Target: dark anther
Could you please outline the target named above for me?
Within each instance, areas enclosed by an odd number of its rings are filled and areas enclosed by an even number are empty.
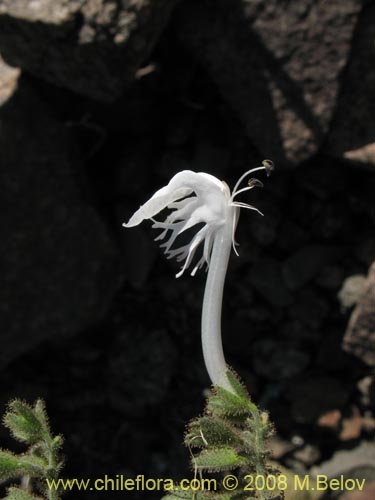
[[[267,176],[270,176],[274,169],[275,168],[274,165],[273,161],[266,159],[262,161],[262,165],[264,166],[266,170]]]
[[[259,180],[255,178],[250,178],[248,182],[248,186],[252,188],[253,187],[264,187],[263,183]]]

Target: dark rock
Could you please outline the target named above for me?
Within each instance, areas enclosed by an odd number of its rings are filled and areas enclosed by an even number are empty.
[[[129,219],[132,214],[131,210],[135,211],[135,209],[149,193],[151,195],[152,187],[150,187],[150,182],[148,172],[149,165],[152,160],[152,156],[150,142],[147,140],[132,140],[132,144],[127,146],[127,151],[122,154],[118,160],[115,167],[115,180],[114,184],[115,194],[122,198],[126,198],[133,201],[133,205],[129,209],[128,213],[122,214]],[[120,204],[120,212],[122,207]]]
[[[240,324],[234,322],[230,324],[224,323],[223,332],[223,343],[228,363],[232,366],[241,366],[247,367],[251,364],[250,362],[252,350],[252,344],[254,340],[262,337],[265,333],[264,329],[258,325]],[[238,369],[238,370],[242,377],[243,369]]]
[[[315,283],[322,288],[330,290],[337,290],[341,285],[343,281],[344,275],[344,270],[340,266],[332,264],[327,264],[329,265],[324,266],[319,273],[316,278]]]
[[[229,153],[227,148],[203,139],[197,141],[192,162],[196,171],[215,172],[223,172],[227,169],[230,160]]]
[[[239,309],[234,304],[232,310],[235,311],[233,315],[228,317],[231,319],[224,320],[223,331],[223,339],[225,350],[229,356],[240,362],[245,366],[249,363],[249,359],[252,347],[251,346],[256,339],[264,337],[270,327],[270,315],[269,306],[263,307],[256,303],[250,305],[245,309]],[[224,311],[224,318],[227,316]]]
[[[26,79],[21,78],[18,82],[18,89],[0,109],[1,191],[1,216],[2,238],[0,260],[0,271],[2,282],[0,294],[0,317],[2,346],[0,356],[1,367],[45,338],[52,335],[56,337],[82,331],[103,317],[119,284],[117,273],[117,252],[98,213],[85,197],[74,167],[81,168],[79,164],[73,162],[73,148],[65,128],[51,116],[36,92]]]
[[[316,223],[316,221],[322,206],[321,200],[319,200],[315,197],[306,193],[299,189],[290,190],[288,205],[290,210],[289,217],[303,228],[308,227],[309,239],[311,239],[311,226]]]
[[[254,240],[262,246],[269,246],[276,240],[278,227],[280,222],[281,216],[281,212],[280,208],[276,205],[269,203],[262,203],[261,211],[265,214],[265,217],[251,217],[250,222],[251,233]]]
[[[11,64],[20,67],[37,76],[86,96],[102,100],[112,100],[120,95],[124,87],[135,81],[137,69],[145,60],[167,21],[176,1],[156,0],[138,0],[130,2],[119,2],[115,0],[64,0],[31,2],[27,0],[0,0],[0,49],[5,59]]]
[[[240,270],[238,279],[243,279],[246,277],[247,281],[250,274],[248,271],[244,277],[244,265],[247,271],[251,265],[258,262],[263,254],[264,253],[259,245],[255,244],[249,236],[248,228],[243,224],[239,223],[238,226],[235,237],[238,244],[237,249],[239,255],[232,257],[230,263],[231,269],[237,271],[237,267]],[[242,213],[239,217],[244,216]],[[241,219],[242,222],[245,219]],[[254,214],[255,216],[259,214]]]
[[[330,201],[333,195],[337,195],[341,191],[345,191],[346,187],[345,179],[341,176],[338,175],[337,168],[332,167],[331,160],[322,158],[318,163],[314,163],[313,168],[302,168],[297,171],[295,176],[298,187],[317,198]]]
[[[283,341],[279,341],[272,339],[262,339],[253,344],[252,361],[255,372],[259,375],[272,379],[277,380],[291,377],[303,371],[309,363],[309,355],[294,345],[288,345]]]
[[[154,405],[160,402],[166,394],[173,372],[173,368],[176,364],[176,350],[165,330],[157,330],[145,332],[135,325],[129,325],[127,330],[120,333],[114,343],[108,355],[108,376],[111,381],[108,389],[111,405],[116,409],[130,415],[134,415],[143,411],[147,406]]]
[[[348,226],[348,220],[350,220],[351,214],[348,205],[347,199],[341,202],[337,200],[334,204],[329,200],[323,205],[319,206],[319,211],[311,229],[316,238],[320,240],[332,240],[335,244],[339,238],[341,240],[346,237],[350,241],[352,237],[353,230]]]
[[[306,341],[310,343],[312,342],[314,343],[320,338],[320,334],[316,330],[312,330],[306,323],[306,321],[302,322],[301,320],[296,319],[288,320],[289,319],[282,321],[279,332],[281,336],[287,339],[292,339],[296,341]]]
[[[337,110],[332,121],[331,128],[324,149],[335,156],[347,159],[352,162],[364,165],[375,166],[375,144],[374,140],[375,120],[375,103],[372,97],[375,84],[375,75],[373,69],[373,62],[371,58],[363,57],[363,54],[369,54],[373,52],[373,42],[375,38],[375,25],[373,21],[375,14],[375,2],[367,1],[360,16],[353,39],[352,52],[348,66],[345,70],[343,86],[338,99]]]
[[[161,177],[168,183],[171,178],[178,170],[191,169],[191,162],[186,158],[186,154],[182,149],[176,148],[168,148],[165,152],[158,168],[158,172]],[[178,165],[178,168],[175,167]]]
[[[318,345],[318,352],[316,353],[315,366],[319,371],[325,371],[334,374],[338,374],[344,378],[346,374],[350,374],[350,376],[346,383],[352,386],[352,381],[358,377],[363,375],[363,366],[360,361],[354,358],[344,351],[342,347],[342,329],[337,326],[330,328],[328,323],[321,337],[321,341]]]
[[[287,218],[284,217],[280,224],[278,234],[277,244],[280,249],[285,251],[289,254],[290,253],[294,253],[296,249],[306,245],[310,236],[309,233],[303,226],[296,223]]]
[[[308,245],[298,250],[285,261],[282,267],[282,274],[286,284],[290,290],[297,290],[306,284],[316,276],[323,266],[330,262],[337,254],[337,250],[331,247],[318,245]]]
[[[241,274],[239,274],[239,280],[233,280],[231,284],[231,292],[226,297],[225,302],[230,304],[236,311],[236,316],[250,316],[250,312],[252,312],[254,308],[254,292],[252,288],[243,280]],[[255,321],[262,321],[266,320],[269,316],[269,311],[261,309],[258,316],[258,311],[254,313],[256,317]],[[235,276],[233,267],[231,265],[231,272],[233,277]],[[245,309],[241,309],[242,306]],[[255,309],[259,309],[256,306]]]
[[[362,0],[349,0],[344,3],[339,0],[327,3],[323,0],[292,3],[264,0],[249,1],[243,0],[211,0],[204,2],[195,0],[183,3],[178,11],[177,32],[183,42],[198,58],[217,84],[223,96],[232,106],[244,124],[249,136],[262,153],[277,162],[298,162],[312,156],[319,147],[330,123],[340,85],[340,73],[348,61],[352,36],[362,4]]]
[[[120,242],[121,242],[123,266],[126,277],[129,282],[136,289],[140,290],[145,284],[153,267],[157,254],[157,246],[146,232],[144,228],[136,227],[130,233],[123,231],[121,234]]]
[[[291,178],[286,171],[277,171],[277,175],[273,174],[272,177],[272,182],[268,182],[265,186],[264,192],[265,192],[267,197],[269,193],[272,198],[280,202],[284,201],[288,198],[290,189],[290,180]],[[284,175],[278,175],[282,173]],[[262,197],[264,198],[264,194]]]
[[[291,412],[294,418],[298,423],[313,423],[317,421],[320,416],[330,410],[339,409],[347,402],[349,395],[349,391],[345,389],[337,379],[327,376],[317,376],[313,378],[295,379],[291,381],[287,395],[292,404]]]
[[[267,258],[263,258],[256,264],[252,268],[250,273],[249,280],[255,289],[268,301],[274,306],[283,307],[290,305],[293,301],[293,298],[288,290],[284,285],[284,282],[282,278],[281,265],[275,260]]]
[[[145,284],[154,264],[158,251],[158,246],[153,240],[154,232],[151,228],[151,224],[147,227],[139,226],[129,229],[121,227],[124,222],[127,222],[134,211],[134,206],[130,209],[122,204],[119,204],[117,208],[117,225],[121,228],[119,236],[120,245],[121,249],[122,263],[126,278],[134,288],[140,290]]]
[[[375,262],[371,267],[365,285],[362,298],[359,301],[351,316],[343,341],[343,348],[348,352],[355,355],[365,363],[371,366],[375,366]]]
[[[271,322],[273,318],[272,314],[267,305],[254,304],[249,307],[247,312],[247,316],[249,324],[254,325],[252,324],[267,323],[267,325],[270,320]]]
[[[292,417],[290,413],[290,406],[289,402],[284,399],[279,397],[274,399],[267,404],[267,408],[270,413],[273,417],[273,421],[277,429],[279,435],[290,435],[291,429],[293,429],[295,424]],[[294,441],[292,437],[292,442],[294,445]]]
[[[296,320],[310,329],[315,330],[320,328],[330,312],[330,308],[328,303],[312,289],[306,289],[299,293],[295,303],[291,306],[289,314],[291,318]]]
[[[356,256],[360,262],[364,264],[368,268],[371,264],[371,263],[375,261],[375,240],[374,236],[370,237],[365,233],[359,240],[357,244],[356,251]]]
[[[178,114],[171,116],[168,123],[168,127],[166,135],[166,143],[171,146],[182,146],[187,142],[189,138],[192,133],[194,124],[193,113],[185,109],[180,111]]]

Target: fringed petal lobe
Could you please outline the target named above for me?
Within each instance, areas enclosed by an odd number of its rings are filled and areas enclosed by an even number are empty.
[[[149,219],[153,221],[153,228],[164,230],[157,236],[156,240],[164,240],[170,232],[168,239],[161,246],[168,258],[176,257],[178,261],[186,260],[177,277],[181,275],[190,265],[200,244],[204,241],[203,255],[193,270],[192,275],[205,263],[209,264],[209,258],[216,232],[226,221],[228,204],[230,199],[230,192],[226,184],[209,174],[185,170],[175,175],[167,185],[156,192],[145,204],[141,206],[124,226],[131,227],[138,225],[144,220]],[[190,243],[179,248],[170,249],[180,234],[198,224],[205,224],[192,239]],[[156,221],[153,217],[166,208],[172,210],[163,222]]]

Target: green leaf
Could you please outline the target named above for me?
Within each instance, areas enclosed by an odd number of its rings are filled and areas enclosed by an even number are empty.
[[[227,471],[246,464],[245,459],[239,456],[232,448],[227,447],[225,448],[220,448],[208,450],[204,450],[198,455],[193,458],[192,463],[193,467],[210,472]]]
[[[58,435],[54,437],[52,443],[52,448],[53,452],[57,452],[62,448],[64,441],[63,437],[60,435]]]
[[[245,386],[241,381],[237,374],[231,369],[228,369],[226,373],[228,380],[236,395],[245,402],[248,403],[250,399],[250,397],[247,391]]]
[[[29,455],[34,457],[42,461],[47,465],[50,461],[52,455],[53,458],[53,462],[56,463],[60,460],[59,455],[59,451],[61,447],[62,439],[60,436],[56,436],[56,438],[51,439],[51,441],[38,442],[38,443],[29,448]]]
[[[209,416],[204,416],[194,420],[189,424],[185,438],[185,444],[194,447],[224,446],[230,445],[238,447],[242,445],[242,440],[231,424],[227,421],[222,419]]]
[[[4,500],[42,500],[42,498],[38,496],[33,495],[27,492],[26,491],[16,487],[10,487],[7,492],[7,495]]]
[[[58,479],[60,469],[64,466],[59,453],[64,439],[60,436],[52,437],[44,404],[40,399],[32,407],[19,400],[15,400],[10,403],[4,418],[4,424],[8,427],[15,438],[28,444],[28,451],[21,455],[15,455],[7,451],[0,451],[0,480],[26,476],[33,479],[32,484],[34,490],[45,496],[38,496],[16,487],[9,488],[7,500],[43,500],[43,498],[58,500],[59,496],[55,491],[53,495],[49,492],[45,493],[45,478]]]
[[[31,444],[35,443],[39,440],[43,438],[43,428],[41,423],[35,414],[32,408],[25,403],[19,400],[14,400],[9,404],[8,409],[4,417],[4,425],[10,430],[12,434],[17,440]]]
[[[23,472],[33,477],[43,477],[48,466],[48,462],[42,457],[35,456],[26,454],[21,456],[20,455],[18,461],[19,465]]]
[[[17,476],[19,471],[19,461],[17,456],[10,452],[4,450],[0,450],[0,482]]]
[[[244,401],[243,399],[221,387],[215,387],[215,391],[213,395],[209,396],[207,407],[208,412],[215,416],[222,417],[234,418],[241,421],[252,415],[252,410],[249,406],[248,401]]]
[[[44,469],[44,464],[40,463],[40,459],[35,459],[27,455],[19,456],[15,455],[10,452],[4,450],[0,450],[0,479],[1,481],[20,476],[28,474],[32,477],[42,477]]]
[[[49,434],[50,434],[50,430],[49,421],[45,406],[45,402],[43,400],[39,399],[35,402],[34,409],[35,414],[45,431]]]

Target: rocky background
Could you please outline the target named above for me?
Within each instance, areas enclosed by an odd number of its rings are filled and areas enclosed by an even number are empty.
[[[375,475],[374,420],[375,392],[375,266],[375,184],[375,4],[369,0],[59,0],[0,0],[0,189],[1,251],[0,256],[1,414],[9,398],[45,398],[54,430],[66,437],[66,477],[134,476],[188,478],[188,452],[181,445],[185,423],[202,411],[205,390],[209,385],[200,350],[200,312],[205,276],[173,278],[178,266],[162,257],[149,226],[126,230],[121,225],[143,201],[181,169],[206,171],[233,184],[243,172],[270,157],[278,167],[263,189],[245,198],[266,213],[263,219],[249,212],[242,215],[237,234],[240,257],[232,257],[225,293],[223,329],[228,362],[239,372],[257,403],[269,411],[278,432],[271,445],[275,458],[292,471],[366,474],[368,499]],[[1,427],[0,446],[15,449],[15,445]],[[128,493],[133,498],[160,498],[161,493]],[[102,498],[102,494],[79,492],[79,498]]]

